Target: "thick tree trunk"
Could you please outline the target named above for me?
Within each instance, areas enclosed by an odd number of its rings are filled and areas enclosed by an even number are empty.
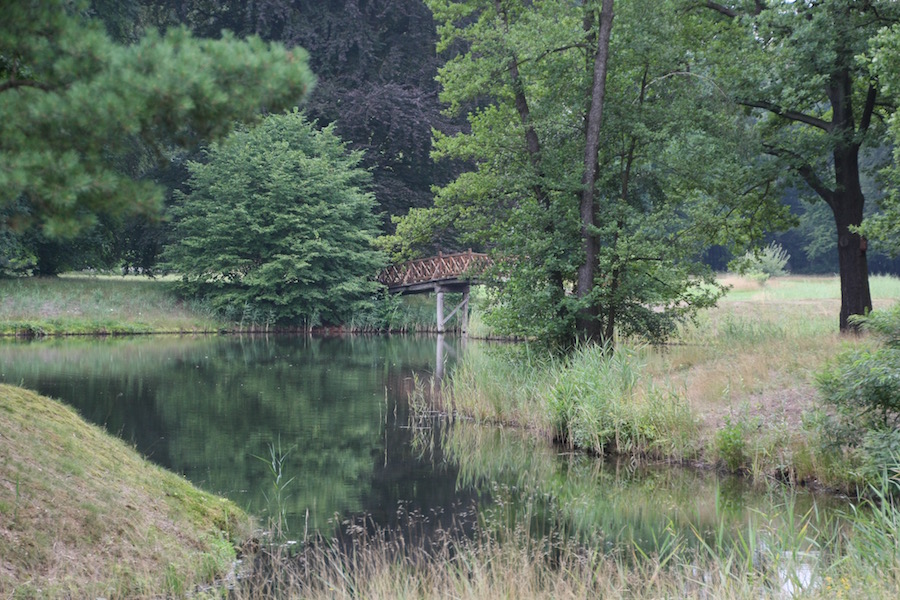
[[[858,327],[849,322],[849,315],[862,315],[871,310],[872,306],[866,251],[866,240],[850,230],[849,226],[858,226],[862,221],[865,200],[860,185],[858,163],[858,153],[855,148],[839,149],[835,153],[835,173],[838,192],[834,194],[833,208],[836,227],[841,289],[841,307],[839,324],[841,332],[856,331]]]
[[[579,299],[588,300],[594,290],[598,243],[594,230],[596,226],[596,211],[595,202],[599,144],[610,42],[613,17],[613,0],[602,0],[596,51],[594,57],[590,108],[586,119],[584,165],[580,203],[582,245],[584,253],[584,263],[578,268],[576,293]],[[580,309],[576,320],[577,334],[580,339],[587,341],[598,341],[602,334],[601,325],[597,317],[597,307],[590,303]]]
[[[841,289],[841,307],[839,325],[841,332],[856,331],[858,327],[848,322],[849,315],[863,315],[872,308],[866,252],[866,242],[857,234],[850,232],[849,227],[861,225],[865,201],[860,182],[859,159],[859,141],[855,139],[857,132],[851,101],[852,97],[852,78],[846,69],[834,73],[831,78],[828,93],[833,109],[833,120],[837,141],[833,154],[834,162],[835,186],[830,202],[836,223]],[[863,131],[867,128],[871,110],[869,103],[874,103],[874,97],[870,97],[860,125]]]

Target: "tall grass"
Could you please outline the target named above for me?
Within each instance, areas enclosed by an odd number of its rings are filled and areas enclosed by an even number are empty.
[[[453,372],[447,391],[455,411],[480,421],[517,424],[534,430],[549,438],[560,440],[574,447],[602,454],[611,452],[684,458],[691,452],[694,418],[688,406],[674,394],[653,385],[638,385],[642,372],[644,350],[584,346],[567,359],[534,353],[528,345],[523,348],[495,347],[482,352],[469,351]]]
[[[433,527],[427,514],[405,514],[406,521],[396,528],[377,527],[365,519],[347,521],[336,537],[315,537],[295,553],[275,548],[257,557],[232,594],[237,599],[286,597],[321,598],[719,598],[894,598],[900,591],[900,563],[897,550],[899,516],[894,506],[882,503],[878,510],[860,509],[843,520],[820,520],[812,509],[786,522],[761,515],[739,530],[730,530],[723,522],[709,530],[696,528],[684,534],[669,526],[657,531],[649,547],[626,540],[608,545],[600,534],[579,541],[555,527],[538,534],[522,520],[511,522],[504,518],[503,497],[496,497],[496,509],[477,514],[465,510],[448,525]],[[783,512],[796,514],[788,505]]]

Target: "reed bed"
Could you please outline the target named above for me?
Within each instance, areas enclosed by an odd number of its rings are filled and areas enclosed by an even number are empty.
[[[844,520],[833,520],[817,526],[811,511],[781,529],[747,529],[733,535],[722,525],[712,532],[675,533],[671,528],[660,531],[651,550],[626,541],[609,546],[600,537],[577,540],[558,528],[538,535],[520,520],[512,524],[489,513],[475,517],[468,512],[446,527],[431,528],[425,515],[407,515],[408,521],[395,528],[381,528],[364,519],[345,522],[335,537],[316,536],[296,546],[274,546],[259,553],[238,580],[230,595],[238,600],[272,598],[494,598],[718,598],[735,599],[786,598],[853,598],[864,589],[866,598],[895,598],[900,591],[897,509],[891,505],[882,503],[848,512]]]

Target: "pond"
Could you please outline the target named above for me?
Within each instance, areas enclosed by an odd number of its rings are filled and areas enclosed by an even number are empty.
[[[412,391],[429,383],[440,365],[449,369],[467,345],[457,338],[365,336],[320,338],[300,336],[152,336],[129,338],[79,338],[0,342],[0,381],[27,387],[72,405],[86,418],[128,441],[153,462],[181,474],[200,487],[229,498],[265,520],[283,517],[289,535],[329,530],[340,520],[367,515],[371,524],[391,526],[408,514],[426,515],[431,527],[463,515],[491,515],[495,518],[528,521],[530,527],[549,527],[550,516],[574,535],[599,534],[610,545],[625,537],[650,550],[666,530],[688,531],[698,539],[714,537],[724,529],[740,537],[752,529],[774,535],[792,535],[789,527],[807,515],[825,516],[840,500],[778,488],[754,489],[745,480],[708,471],[662,466],[641,466],[575,454],[508,428],[481,426],[461,420],[410,420],[407,400]],[[284,492],[276,494],[272,461],[281,470]]]

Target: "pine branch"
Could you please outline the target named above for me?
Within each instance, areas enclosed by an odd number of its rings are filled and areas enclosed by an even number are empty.
[[[44,91],[51,91],[51,87],[38,81],[32,80],[10,79],[0,84],[0,93],[11,89],[15,89],[23,87],[30,87],[40,89]]]

